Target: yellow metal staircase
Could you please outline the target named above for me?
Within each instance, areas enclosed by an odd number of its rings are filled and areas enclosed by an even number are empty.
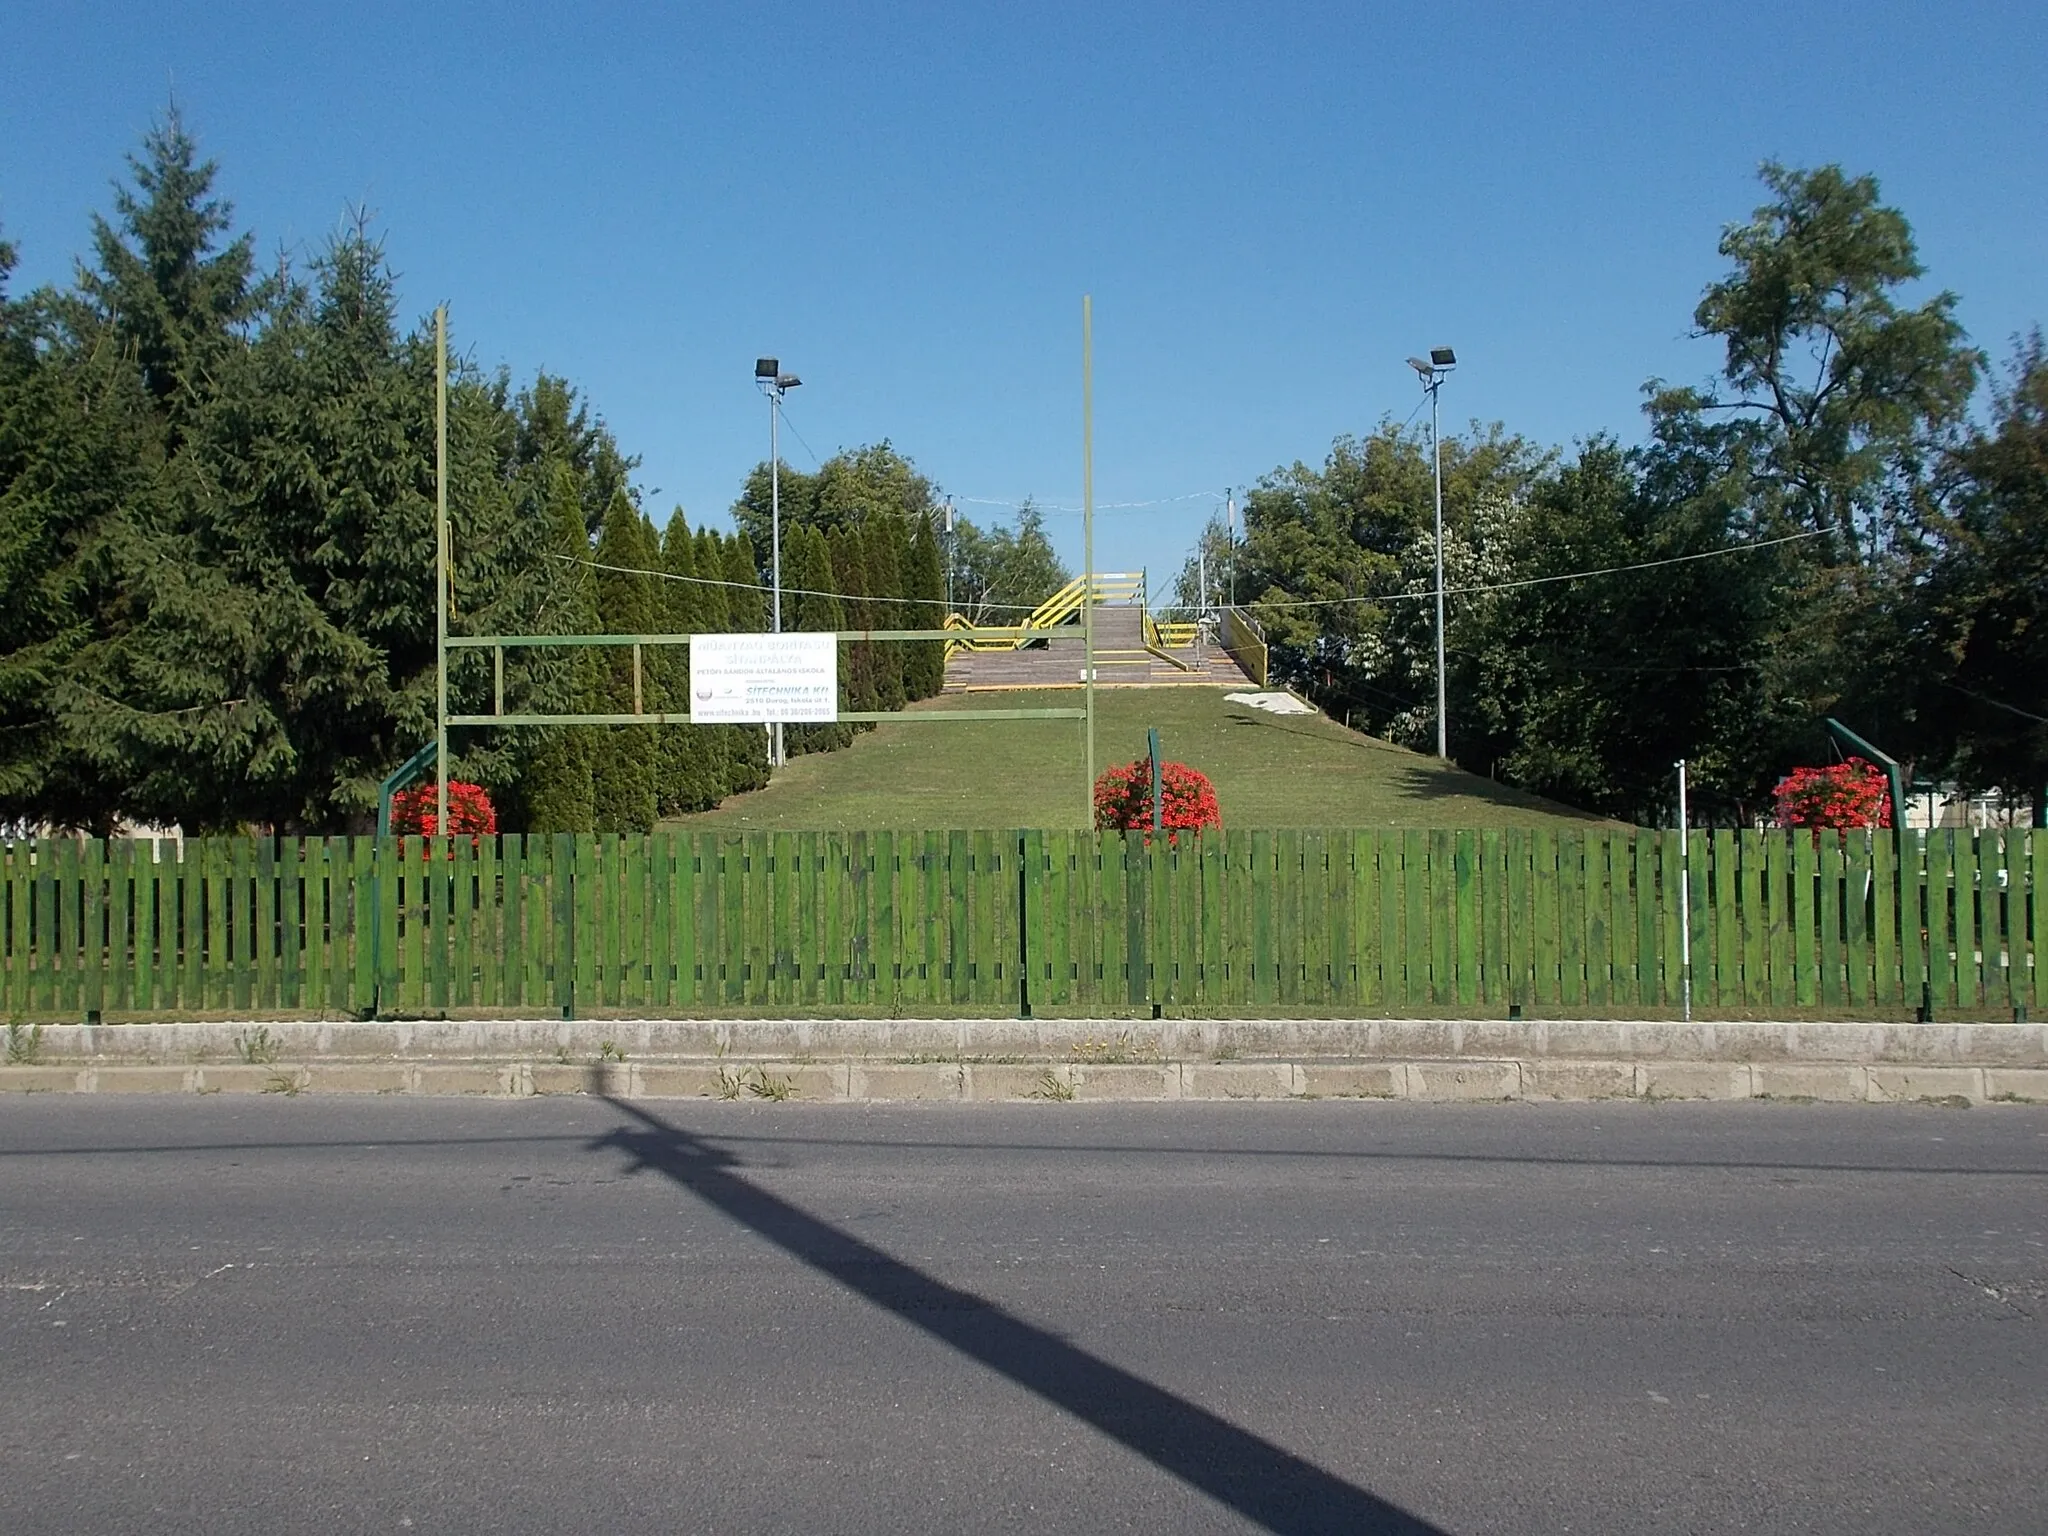
[[[1020,635],[1017,631],[1055,628],[1078,617],[1091,589],[1086,577],[1076,577],[1033,610],[1019,625],[977,626],[959,613],[949,614],[943,627],[959,634],[945,642],[948,657],[963,651],[1022,649],[1032,643],[1031,637]],[[1093,580],[1092,601],[1098,605],[1143,603],[1145,590],[1144,573],[1097,573]]]

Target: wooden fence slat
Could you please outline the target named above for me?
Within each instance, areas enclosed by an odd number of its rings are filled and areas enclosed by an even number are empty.
[[[1794,976],[1792,1001],[1799,1006],[1812,1007],[1818,1000],[1818,980],[1816,891],[1819,882],[1818,851],[1815,838],[1805,828],[1788,833],[1792,895],[1790,906]]]
[[[1957,1003],[1954,931],[1954,887],[1953,862],[1957,842],[1952,832],[1934,831],[1926,834],[1926,867],[1923,922],[1926,933],[1928,983],[1936,1009],[1952,1009]]]
[[[1767,892],[1767,965],[1771,1003],[1776,1009],[1795,1005],[1801,975],[1795,929],[1794,879],[1796,866],[1792,834],[1775,830],[1765,834],[1764,869]]]
[[[1647,830],[1637,832],[1630,840],[1631,866],[1626,896],[1635,931],[1631,983],[1626,999],[1637,1008],[1665,1007],[1677,1001],[1676,969],[1671,970],[1668,989],[1663,959],[1664,909],[1667,905],[1675,919],[1678,872],[1678,836]],[[1668,852],[1671,883],[1668,893],[1660,886],[1660,874]]]
[[[1831,1011],[1838,1011],[1846,999],[1846,977],[1844,968],[1842,930],[1844,925],[1845,869],[1840,835],[1830,829],[1823,831],[1818,856],[1816,899],[1819,930],[1817,992],[1818,1002]]]
[[[2030,925],[2033,910],[2044,893],[2041,889],[2042,870],[2034,861],[2037,837],[2029,828],[2011,827],[2006,833],[2006,907],[2008,967],[2006,1003],[2017,1021],[2031,1010],[2035,973],[2041,966],[2041,959],[2032,940]]]
[[[1559,1001],[1567,1008],[1583,1006],[1587,1001],[1588,975],[1586,961],[1586,902],[1585,895],[1588,833],[1574,830],[1558,834],[1558,886],[1557,890],[1560,982]]]
[[[1604,1011],[1612,1002],[1613,965],[1612,834],[1604,829],[1589,833],[1585,838],[1584,917],[1586,984],[1585,998],[1589,1007]]]
[[[1841,895],[1843,918],[1842,943],[1845,996],[1850,1007],[1860,1012],[1871,1008],[1873,1001],[1873,959],[1870,914],[1872,838],[1864,831],[1851,831],[1843,850]]]
[[[2027,906],[2028,950],[2032,981],[2031,1007],[2040,1015],[2048,1017],[2048,829],[2035,828],[2028,833],[2029,900]]]
[[[1985,990],[1985,927],[1982,916],[1984,890],[1977,832],[1966,828],[1955,831],[1956,851],[1954,866],[1956,919],[1955,930],[1958,1005],[1972,1014],[1983,1005]]]
[[[1897,1006],[1907,1000],[1901,969],[1901,946],[1904,941],[1900,907],[1901,897],[1895,837],[1881,832],[1871,837],[1869,874],[1873,987],[1873,1004]]]
[[[524,834],[504,834],[495,839],[497,890],[486,895],[486,909],[489,914],[490,960],[497,977],[493,1001],[497,1006],[525,1010],[539,1007],[541,999],[527,990],[525,958],[531,946],[524,931],[524,905],[526,870]]]

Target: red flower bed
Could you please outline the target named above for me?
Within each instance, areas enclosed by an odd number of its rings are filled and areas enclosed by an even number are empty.
[[[1108,768],[1097,780],[1094,789],[1095,823],[1099,830],[1144,830],[1149,836],[1153,820],[1150,759],[1143,758]],[[1211,782],[1200,772],[1178,761],[1161,763],[1162,824],[1170,844],[1177,845],[1178,832],[1221,826],[1220,807]]]
[[[448,785],[450,835],[490,836],[498,831],[494,807],[485,789],[478,784],[451,780]],[[430,837],[439,835],[436,784],[431,781],[413,785],[393,796],[391,831],[396,835],[419,835]]]
[[[1828,767],[1799,767],[1778,783],[1775,790],[1780,826],[1838,829],[1889,828],[1893,824],[1887,777],[1881,768],[1858,756]]]

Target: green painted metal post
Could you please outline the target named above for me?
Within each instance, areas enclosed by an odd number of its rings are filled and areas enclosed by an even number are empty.
[[[1083,295],[1083,467],[1084,565],[1082,604],[1085,706],[1084,743],[1084,828],[1094,825],[1095,699],[1094,611],[1095,585],[1093,550],[1092,448],[1092,295]]]
[[[1150,782],[1152,813],[1151,820],[1154,832],[1163,831],[1163,817],[1161,747],[1159,731],[1155,728],[1148,728],[1148,747],[1150,762]]]
[[[436,757],[444,769],[437,777],[437,835],[449,835],[448,812],[448,700],[446,667],[449,607],[449,549],[447,443],[447,366],[446,305],[435,310],[436,350],[436,461],[435,557],[437,650],[436,655]]]
[[[1833,717],[1824,717],[1824,725],[1838,742],[1875,760],[1886,772],[1898,858],[1900,884],[1912,877],[1912,866],[1907,857],[1908,846],[1903,771],[1897,760],[1881,750]],[[1933,1022],[1933,1000],[1931,983],[1924,979],[1929,976],[1929,967],[1923,954],[1923,986],[1919,1009],[1920,1022]]]

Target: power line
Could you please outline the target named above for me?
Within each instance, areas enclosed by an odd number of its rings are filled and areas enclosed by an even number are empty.
[[[634,575],[687,584],[745,590],[767,596],[770,590],[758,584],[680,575],[664,571],[630,567],[602,562],[591,559],[548,552],[548,558],[609,572]],[[782,591],[787,594],[827,597],[848,601],[913,605],[939,605],[935,599],[899,597],[797,588],[784,585]],[[1027,613],[1035,610],[1036,605],[979,601],[975,606],[985,609],[1001,609]]]
[[[1098,514],[1108,511],[1133,511],[1161,508],[1188,501],[1205,499],[1218,503],[1223,499],[1212,492],[1192,492],[1179,495],[1139,501],[1096,503],[1094,509]],[[955,500],[966,504],[1022,510],[1027,504],[1035,511],[1065,515],[1079,515],[1084,509],[1079,505],[1042,502],[1031,499],[1018,501],[962,496],[955,496]]]
[[[1532,586],[1656,568],[1739,553],[1743,553],[1819,536],[1823,530],[1811,530],[1776,538],[1661,559],[1476,586],[1446,589],[1446,596],[1478,595],[1519,589]],[[1256,600],[1244,606],[1266,609],[1289,609],[1374,604],[1389,602],[1434,600],[1434,589],[1426,591],[1314,600],[1310,599]]]
[[[1446,589],[1446,596],[1478,595],[1552,583],[1662,567],[1766,548],[1817,536],[1816,530],[1766,540],[1644,562],[1577,571],[1489,585]],[[630,567],[550,552],[548,558],[600,570],[688,584],[766,592],[759,584],[679,575],[664,571]],[[1265,609],[1297,609],[1433,599],[1434,591],[1314,600],[1257,601],[1246,606]],[[932,599],[884,596],[784,586],[785,593],[835,598],[843,600],[911,605],[930,604]],[[981,601],[977,607],[1029,613],[1036,605]]]

